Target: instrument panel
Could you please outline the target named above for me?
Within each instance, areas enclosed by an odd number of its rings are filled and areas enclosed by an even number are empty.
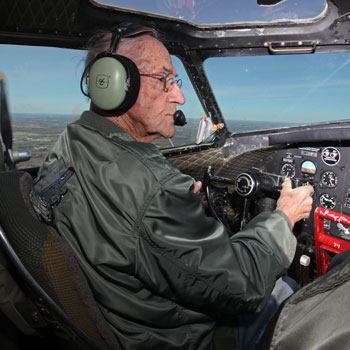
[[[313,211],[317,206],[339,213],[346,215],[350,215],[350,153],[348,147],[333,145],[328,145],[321,147],[303,147],[280,150],[275,151],[266,158],[254,165],[260,170],[265,172],[277,174],[291,178],[294,183],[298,186],[306,184],[311,184],[314,188],[314,200]],[[350,241],[350,226],[324,219],[324,232],[344,240]],[[300,230],[313,235],[314,224],[312,215],[310,218],[302,221]]]
[[[275,148],[265,148],[264,152],[260,152],[260,157],[254,159],[252,152],[243,153],[232,162],[239,165],[241,160],[245,166],[243,172],[238,173],[241,168],[235,172],[233,177],[225,177],[223,173],[214,173],[209,165],[204,177],[204,185],[209,213],[226,226],[231,236],[242,229],[253,217],[264,211],[270,211],[275,209],[281,187],[285,177],[291,178],[294,187],[312,185],[314,189],[313,198],[313,208],[308,219],[301,220],[294,225],[293,231],[297,240],[297,248],[293,262],[287,273],[298,282],[300,286],[305,285],[321,274],[325,273],[333,256],[345,250],[350,248],[350,149],[347,142],[334,143],[325,145],[319,143],[311,147],[307,146]]]

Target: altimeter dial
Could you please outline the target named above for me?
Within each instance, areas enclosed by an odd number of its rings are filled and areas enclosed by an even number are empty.
[[[296,172],[294,165],[289,163],[284,163],[281,169],[281,175],[285,176],[289,178],[293,178],[295,176]]]
[[[321,184],[327,187],[332,188],[336,187],[338,183],[338,178],[335,172],[331,171],[326,171],[322,173],[321,178]]]

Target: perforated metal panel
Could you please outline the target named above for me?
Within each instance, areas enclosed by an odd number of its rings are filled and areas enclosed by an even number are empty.
[[[40,30],[44,32],[70,32],[76,16],[79,0],[0,0],[0,26],[1,30],[11,30],[15,29],[19,32],[27,29],[32,32]]]
[[[215,175],[227,177],[233,179],[242,172],[243,172],[251,168],[255,163],[268,155],[273,151],[268,147],[266,148],[262,148],[242,153],[237,155],[224,158],[221,148],[211,149],[208,150],[175,156],[169,158],[181,171],[201,181],[208,166],[212,166]]]

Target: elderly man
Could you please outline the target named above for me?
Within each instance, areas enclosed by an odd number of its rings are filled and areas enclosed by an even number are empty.
[[[88,279],[100,308],[124,349],[209,349],[217,316],[231,316],[244,312],[260,311],[269,299],[277,278],[283,275],[293,259],[296,243],[291,229],[298,220],[309,216],[312,203],[310,186],[293,189],[289,180],[285,182],[275,212],[261,214],[252,220],[243,231],[230,238],[225,228],[212,218],[205,215],[200,196],[194,193],[200,188],[200,184],[181,172],[165,158],[152,141],[161,136],[168,138],[175,134],[173,117],[177,106],[184,103],[185,99],[175,79],[176,72],[167,49],[148,30],[135,37],[120,40],[117,53],[129,58],[136,64],[140,77],[140,89],[134,104],[119,114],[103,110],[92,104],[91,111],[84,112],[79,120],[69,125],[45,160],[34,183],[33,203],[39,213],[38,202],[45,201],[47,189],[55,182],[61,190],[53,206],[53,212],[40,214],[55,225],[60,233],[71,245]],[[88,55],[92,59],[97,54],[108,49],[112,37],[111,33],[99,37]]]

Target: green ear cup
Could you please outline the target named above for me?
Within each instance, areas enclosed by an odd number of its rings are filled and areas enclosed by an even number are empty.
[[[114,110],[122,104],[126,97],[129,87],[128,74],[123,64],[118,60],[113,57],[101,57],[92,66],[89,72],[88,87],[89,94],[94,105],[103,110],[108,111]]]
[[[137,67],[133,61],[126,57],[114,54],[104,53],[97,57],[90,67],[87,80],[88,94],[92,102],[98,109],[115,114],[120,114],[125,112],[133,106],[137,99],[140,87],[140,75]]]

